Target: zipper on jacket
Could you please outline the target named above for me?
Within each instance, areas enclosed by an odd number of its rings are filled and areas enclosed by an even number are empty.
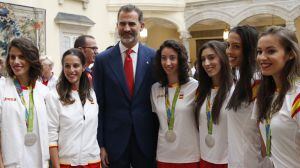
[[[79,159],[79,164],[81,164],[82,163],[81,158],[82,151],[83,145],[82,147],[83,140],[84,134],[83,136],[84,132],[85,124],[85,119],[84,106],[80,106],[82,107],[83,119],[83,124],[81,132],[80,140],[80,144]]]

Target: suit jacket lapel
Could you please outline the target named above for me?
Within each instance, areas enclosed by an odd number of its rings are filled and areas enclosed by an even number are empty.
[[[119,44],[117,44],[113,49],[110,56],[109,55],[109,60],[108,62],[110,65],[112,71],[114,75],[115,75],[119,82],[122,89],[127,97],[128,98],[130,99],[130,96],[124,72],[122,60],[120,51]]]
[[[149,55],[148,57],[148,53],[144,50],[144,46],[141,44],[139,44],[138,54],[137,63],[135,78],[134,91],[134,95],[136,95],[142,83],[143,79],[145,76],[146,71],[150,65],[150,60],[151,62]]]

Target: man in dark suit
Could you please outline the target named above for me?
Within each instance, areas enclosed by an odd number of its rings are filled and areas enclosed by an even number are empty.
[[[151,108],[150,95],[151,86],[154,82],[151,71],[152,67],[152,60],[155,56],[155,51],[139,43],[138,39],[140,31],[144,28],[143,17],[142,11],[133,5],[126,5],[119,8],[117,27],[120,38],[120,42],[112,48],[108,49],[97,55],[94,66],[94,86],[99,106],[99,111],[98,142],[101,148],[101,158],[104,165],[113,168],[129,168],[130,166],[134,168],[150,168],[155,166],[155,156],[157,136],[157,125],[158,121]]]

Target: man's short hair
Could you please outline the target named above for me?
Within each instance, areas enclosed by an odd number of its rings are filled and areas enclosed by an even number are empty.
[[[122,11],[128,13],[126,12],[130,12],[135,11],[138,15],[138,19],[140,23],[143,22],[143,13],[139,8],[134,5],[130,4],[126,4],[128,5],[121,6],[118,12],[118,15],[117,16],[119,20],[119,16]]]
[[[96,39],[92,36],[90,35],[82,35],[80,36],[75,40],[74,47],[75,48],[85,47],[86,43],[86,38]]]

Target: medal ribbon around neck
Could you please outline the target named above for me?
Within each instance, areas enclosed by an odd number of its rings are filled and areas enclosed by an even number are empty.
[[[211,110],[211,106],[210,97],[211,99],[210,93],[207,97],[206,108],[207,122],[208,134],[211,135],[212,135],[213,127],[213,122]]]
[[[271,141],[272,137],[271,128],[271,124],[270,126],[271,122],[272,114],[274,113],[275,109],[275,102],[274,104],[275,99],[275,97],[272,102],[271,109],[270,108],[270,112],[271,113],[267,114],[266,120],[265,118],[266,123],[265,123],[266,139],[266,154],[269,158],[271,155]]]
[[[165,103],[167,116],[168,126],[168,130],[173,130],[175,117],[174,115],[175,113],[175,109],[176,103],[178,99],[180,90],[180,86],[177,86],[176,89],[172,102],[171,110],[170,107],[170,103],[168,93],[168,88],[166,85],[165,90]]]
[[[271,126],[270,128],[271,117],[267,117],[265,126],[266,132],[266,154],[269,158],[271,155]]]
[[[31,85],[29,87],[29,109],[27,109],[27,107],[25,99],[23,95],[23,91],[21,86],[19,82],[15,78],[14,83],[16,88],[19,96],[23,105],[25,106],[25,115],[27,130],[27,132],[32,132],[33,130],[33,122],[34,114],[33,109],[34,105],[33,94],[33,89]]]

